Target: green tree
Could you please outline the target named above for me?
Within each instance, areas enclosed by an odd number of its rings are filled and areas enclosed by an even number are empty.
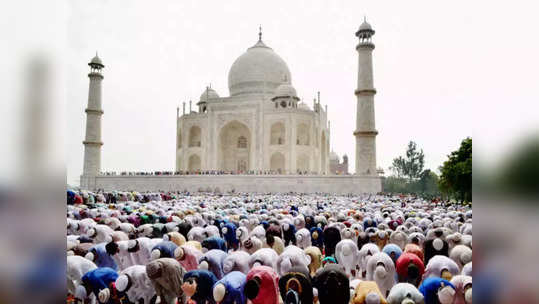
[[[425,169],[420,175],[420,177],[418,181],[417,182],[417,186],[420,193],[422,193],[426,194],[430,196],[436,196],[440,194],[439,188],[438,187],[438,183],[439,179],[437,174],[429,169]]]
[[[440,192],[438,186],[438,176],[433,172],[429,169],[425,169],[420,175],[419,179],[410,181],[406,178],[399,177],[395,176],[391,176],[387,177],[384,181],[383,188],[384,192],[393,193],[414,194],[419,195],[423,197],[428,199],[440,196]]]
[[[441,175],[439,181],[439,187],[442,192],[450,197],[454,198],[461,201],[471,201],[472,197],[472,139],[468,137],[462,141],[460,147],[457,151],[453,151],[440,169]]]
[[[383,190],[384,192],[393,193],[410,193],[409,189],[408,188],[408,184],[406,179],[394,176],[390,176],[384,179]]]
[[[404,173],[406,165],[405,162],[405,160],[401,155],[393,160],[392,166],[389,168],[394,174],[397,178],[403,178],[405,173]]]
[[[405,157],[401,156],[394,159],[391,167],[390,168],[398,178],[406,177],[411,182],[416,179],[420,177],[421,172],[423,172],[424,164],[424,154],[422,149],[418,150],[416,142],[410,141],[407,148]]]

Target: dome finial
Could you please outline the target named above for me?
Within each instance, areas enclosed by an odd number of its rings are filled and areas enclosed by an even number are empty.
[[[259,35],[258,33],[259,37],[259,41],[262,41],[262,28],[260,24],[259,26]]]

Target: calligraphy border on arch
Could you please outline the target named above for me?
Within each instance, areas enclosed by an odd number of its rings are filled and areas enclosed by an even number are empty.
[[[254,127],[253,129],[252,122],[253,121],[252,117],[255,113],[223,113],[217,115],[217,131],[219,132],[224,126],[230,122],[235,121],[237,121],[245,125],[249,130],[252,134]]]

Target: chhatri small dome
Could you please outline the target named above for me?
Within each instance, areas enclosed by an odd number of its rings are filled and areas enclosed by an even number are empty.
[[[369,38],[373,36],[375,32],[372,28],[372,27],[366,20],[366,18],[364,18],[364,22],[360,25],[359,29],[356,33],[356,36],[360,38],[361,39]]]
[[[277,88],[275,92],[275,97],[296,97],[297,99],[297,93],[295,89],[291,84],[287,83],[284,83],[277,87]]]
[[[298,108],[301,109],[306,110],[310,110],[309,106],[305,103],[303,102],[301,102],[298,104]]]
[[[220,98],[217,92],[213,89],[211,87],[207,87],[201,95],[199,101],[200,102],[207,102],[208,100]]]
[[[104,66],[101,59],[98,56],[96,52],[96,55],[91,59],[90,63],[87,64],[90,66],[98,66],[102,68],[104,67]]]
[[[282,82],[284,76],[290,81],[291,75],[288,67],[284,60],[271,49],[262,42],[260,33],[258,42],[235,60],[230,69],[228,76],[228,83],[230,96],[234,96],[246,94],[260,94],[264,93],[273,95],[276,89]]]

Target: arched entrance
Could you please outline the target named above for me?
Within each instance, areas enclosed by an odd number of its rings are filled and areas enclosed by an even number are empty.
[[[309,127],[304,123],[300,123],[302,124],[298,124],[297,129],[297,135],[296,144],[299,145],[304,145],[308,146],[310,144],[309,139],[309,132],[310,134]]]
[[[232,121],[227,124],[221,129],[219,137],[218,153],[219,155],[219,166],[220,170],[240,172],[244,172],[250,170],[250,159],[251,137],[248,127],[244,124],[237,121]]]
[[[312,171],[310,169],[310,163],[309,158],[307,155],[303,154],[297,157],[296,164],[297,170],[302,173],[308,172]]]
[[[195,154],[194,154],[190,156],[188,162],[188,170],[191,172],[200,171],[201,167],[201,160],[199,156]]]
[[[276,152],[271,156],[270,161],[270,170],[276,172],[283,174],[285,170],[285,158],[283,154],[279,152]]]
[[[270,145],[284,145],[285,143],[285,139],[284,141],[285,135],[285,127],[283,123],[281,122],[277,122],[271,126],[270,141]]]

